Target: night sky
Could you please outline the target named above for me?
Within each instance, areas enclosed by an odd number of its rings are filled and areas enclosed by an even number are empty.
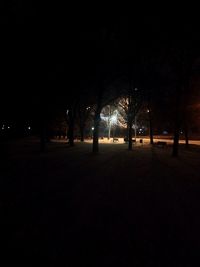
[[[58,104],[66,98],[66,102],[70,101],[71,92],[83,88],[82,84],[90,83],[99,77],[108,76],[115,72],[123,72],[124,66],[135,63],[136,69],[142,55],[151,68],[151,63],[160,57],[169,61],[169,53],[174,49],[175,53],[184,47],[189,47],[198,55],[198,18],[186,19],[185,14],[180,17],[167,14],[152,15],[128,13],[105,12],[95,9],[81,12],[75,9],[65,8],[54,3],[47,6],[41,4],[37,5],[32,1],[1,1],[1,38],[2,42],[1,69],[1,86],[2,98],[1,113],[3,118],[9,117],[20,118],[29,112],[33,113],[37,109],[41,99],[51,103],[52,99]],[[164,63],[159,69],[164,73],[167,67]]]

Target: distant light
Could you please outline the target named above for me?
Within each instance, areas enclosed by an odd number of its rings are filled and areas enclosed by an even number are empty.
[[[5,125],[3,125],[2,128],[3,131],[5,129]]]
[[[10,129],[10,126],[6,127],[9,129]]]
[[[91,107],[87,107],[86,110],[89,110],[90,108]]]
[[[147,109],[147,113],[151,112],[149,111],[151,110]]]
[[[31,130],[31,127],[29,125],[28,130]]]
[[[68,109],[66,112],[67,116],[69,112],[69,111]]]
[[[135,88],[135,91],[139,90],[137,89],[139,88]]]
[[[92,127],[92,130],[94,130],[94,127]]]

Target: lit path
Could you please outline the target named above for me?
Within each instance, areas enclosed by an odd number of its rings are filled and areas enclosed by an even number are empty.
[[[106,144],[120,144],[124,143],[124,138],[117,138],[118,140],[113,142],[113,138],[109,138],[111,139],[109,140],[106,138],[102,139],[99,139],[99,143]],[[166,144],[172,144],[173,142],[173,140],[168,138],[164,138],[160,137],[162,138],[154,138],[154,143],[155,143],[159,141],[164,141],[168,143]],[[138,137],[136,140],[138,145],[141,138],[143,140],[143,144],[149,144],[150,140],[149,138],[144,137]],[[196,145],[200,145],[200,140],[189,140],[189,144]],[[66,142],[66,140],[60,139],[52,139],[53,142]],[[86,139],[85,142],[88,143],[92,143],[92,139]],[[185,140],[179,140],[180,145],[185,143]],[[81,142],[76,140],[75,140],[75,142]]]
[[[173,142],[173,140],[171,139],[166,139],[162,138],[164,139],[161,138],[157,139],[159,138],[155,138],[154,141],[154,142],[163,141],[168,142],[166,143],[172,144]],[[198,145],[200,145],[200,140],[189,140],[189,144]],[[144,142],[146,143],[147,141],[149,144],[149,138],[144,138]],[[180,145],[181,144],[184,144],[185,142],[185,140],[179,140]]]

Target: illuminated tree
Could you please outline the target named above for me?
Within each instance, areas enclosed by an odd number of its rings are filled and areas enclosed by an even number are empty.
[[[141,107],[143,100],[142,90],[134,86],[132,75],[132,74],[129,69],[129,74],[128,76],[129,78],[124,85],[124,88],[122,92],[122,96],[119,101],[119,112],[124,114],[122,123],[124,126],[125,122],[127,126],[127,130],[128,148],[130,150],[132,150],[132,144],[133,126],[136,130],[135,120],[136,122],[136,117]]]
[[[109,106],[107,106],[102,109],[101,116],[102,121],[104,121],[106,125],[106,127],[108,130],[108,140],[110,139],[111,133],[111,129],[113,125],[118,125],[119,116],[118,111],[115,106],[107,105]]]

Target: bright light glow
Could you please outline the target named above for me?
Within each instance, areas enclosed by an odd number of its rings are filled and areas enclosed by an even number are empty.
[[[5,125],[2,125],[2,130],[6,129],[5,128]]]
[[[92,127],[92,130],[94,130],[94,127]]]
[[[10,129],[10,126],[8,126],[8,129]]]
[[[68,109],[66,112],[67,116],[69,112],[69,111]]]
[[[151,110],[147,109],[147,113],[151,112],[149,111]]]
[[[31,127],[29,125],[28,130],[31,130]]]
[[[117,124],[117,114],[115,114],[111,116],[110,120],[112,124]]]
[[[86,110],[89,110],[90,108],[91,107],[87,107]]]
[[[100,115],[102,120],[106,121],[108,125],[112,125],[116,124],[114,125],[118,124],[118,112],[116,109],[111,116],[105,116],[105,115],[101,113]]]

